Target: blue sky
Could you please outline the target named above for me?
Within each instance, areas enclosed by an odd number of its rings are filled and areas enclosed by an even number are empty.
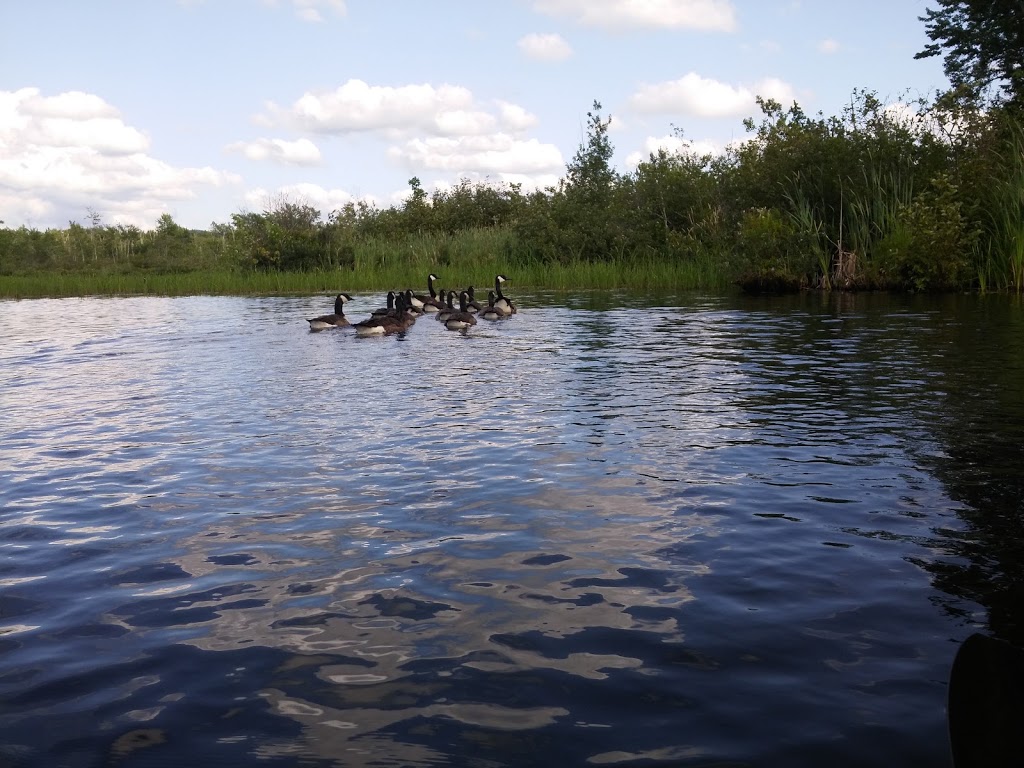
[[[912,57],[928,42],[922,21],[928,0],[835,2],[831,0],[122,0],[3,2],[0,12],[0,216],[6,227],[61,228],[97,213],[103,224],[131,224],[151,230],[163,212],[189,228],[229,222],[232,213],[263,210],[280,200],[310,204],[326,215],[349,200],[366,199],[383,208],[401,201],[415,175],[428,191],[466,179],[521,183],[525,190],[556,183],[584,137],[586,114],[597,99],[611,117],[616,167],[625,172],[658,146],[677,147],[676,128],[698,149],[718,150],[744,137],[743,117],[760,117],[753,98],[760,93],[788,104],[795,100],[810,114],[838,115],[856,87],[877,92],[882,101],[929,96],[948,85],[938,58],[917,61]]]

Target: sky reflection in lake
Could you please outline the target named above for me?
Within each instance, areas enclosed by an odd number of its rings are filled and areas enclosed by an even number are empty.
[[[1024,418],[1020,391],[993,407],[958,395],[968,374],[979,389],[1007,393],[1001,377],[1019,365],[1020,342],[962,346],[992,324],[990,305],[882,297],[628,297],[603,308],[571,307],[580,297],[521,294],[519,316],[456,334],[425,318],[399,338],[357,339],[347,328],[311,334],[305,319],[330,307],[324,297],[46,300],[0,303],[0,404],[5,415],[0,453],[0,707],[0,757],[20,765],[181,764],[202,756],[219,764],[430,765],[672,764],[921,765],[945,760],[944,681],[957,641],[985,623],[988,598],[951,575],[972,565],[966,544],[993,534],[972,515],[981,499],[952,464],[964,418],[1018,435]],[[379,296],[358,296],[346,309],[356,318],[380,304]],[[1020,306],[1008,301],[998,327],[1020,322]],[[1002,610],[999,626],[1012,634],[1020,622]],[[39,321],[53,315],[72,319],[56,329]]]

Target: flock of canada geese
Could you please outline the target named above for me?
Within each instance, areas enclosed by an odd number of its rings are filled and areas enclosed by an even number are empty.
[[[411,289],[400,291],[389,291],[387,295],[387,306],[373,311],[370,318],[352,324],[344,314],[344,304],[353,298],[342,292],[335,299],[334,313],[313,318],[308,320],[311,331],[320,331],[334,327],[352,327],[358,336],[374,336],[398,333],[407,329],[422,315],[431,314],[449,330],[463,330],[477,324],[477,318],[496,322],[518,312],[511,299],[503,294],[502,285],[508,279],[500,274],[495,277],[495,288],[489,291],[487,305],[480,305],[475,299],[475,291],[473,285],[458,292],[454,290],[439,291],[434,287],[438,277],[431,272],[427,279],[428,294],[417,294]],[[454,306],[458,297],[458,309]]]

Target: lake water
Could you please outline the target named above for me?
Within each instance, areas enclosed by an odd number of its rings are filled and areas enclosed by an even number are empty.
[[[332,297],[67,299],[0,302],[0,766],[662,766],[948,766],[945,708],[949,669],[959,642],[976,630],[1024,643],[1024,306],[1008,297],[562,295],[514,292],[521,313],[459,333],[426,318],[398,337],[361,339],[346,328],[311,334],[304,318],[331,311]],[[380,294],[356,296],[347,313],[356,320],[383,302]]]

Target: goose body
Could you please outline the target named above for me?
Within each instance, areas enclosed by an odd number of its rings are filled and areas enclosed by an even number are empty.
[[[372,316],[378,317],[381,316],[393,316],[395,313],[395,305],[396,295],[394,291],[389,291],[386,298],[386,307],[377,309],[372,311]]]
[[[472,313],[468,312],[469,296],[467,292],[463,291],[460,295],[460,310],[451,314],[445,321],[446,328],[450,330],[462,330],[477,324],[476,318]]]
[[[486,320],[494,321],[499,320],[506,316],[495,307],[495,295],[494,291],[488,291],[488,303],[478,314],[479,317]]]
[[[501,284],[507,281],[506,277],[500,274],[495,277],[495,300],[494,305],[497,311],[505,315],[515,314],[517,310],[511,300],[502,293]]]
[[[469,300],[467,306],[467,311],[474,314],[478,313],[483,308],[480,303],[475,300],[475,288],[471,285],[466,290]]]
[[[445,322],[452,313],[456,312],[454,305],[455,291],[449,291],[447,294],[445,307],[436,313],[435,319],[441,322]]]
[[[423,307],[424,306],[416,307],[413,301],[413,293],[411,289],[407,289],[405,292],[406,303],[405,301],[406,312],[415,317],[418,317],[423,315],[425,311]]]
[[[438,277],[432,273],[428,275],[428,294],[414,294],[411,299],[412,307],[426,311],[436,311],[441,308],[437,300],[437,295],[434,284]],[[433,306],[435,309],[427,309],[428,306]]]
[[[351,300],[352,297],[343,293],[336,295],[334,313],[313,318],[308,320],[311,331],[317,331],[324,330],[331,327],[339,327],[351,325],[344,313],[344,303]]]
[[[420,311],[425,314],[432,313],[436,313],[443,310],[444,306],[440,299],[436,298],[425,301],[421,304]]]
[[[374,314],[369,318],[353,325],[357,335],[363,337],[388,335],[404,331],[414,322],[415,318],[406,311],[406,300],[404,294],[399,294],[393,301],[392,314]]]

